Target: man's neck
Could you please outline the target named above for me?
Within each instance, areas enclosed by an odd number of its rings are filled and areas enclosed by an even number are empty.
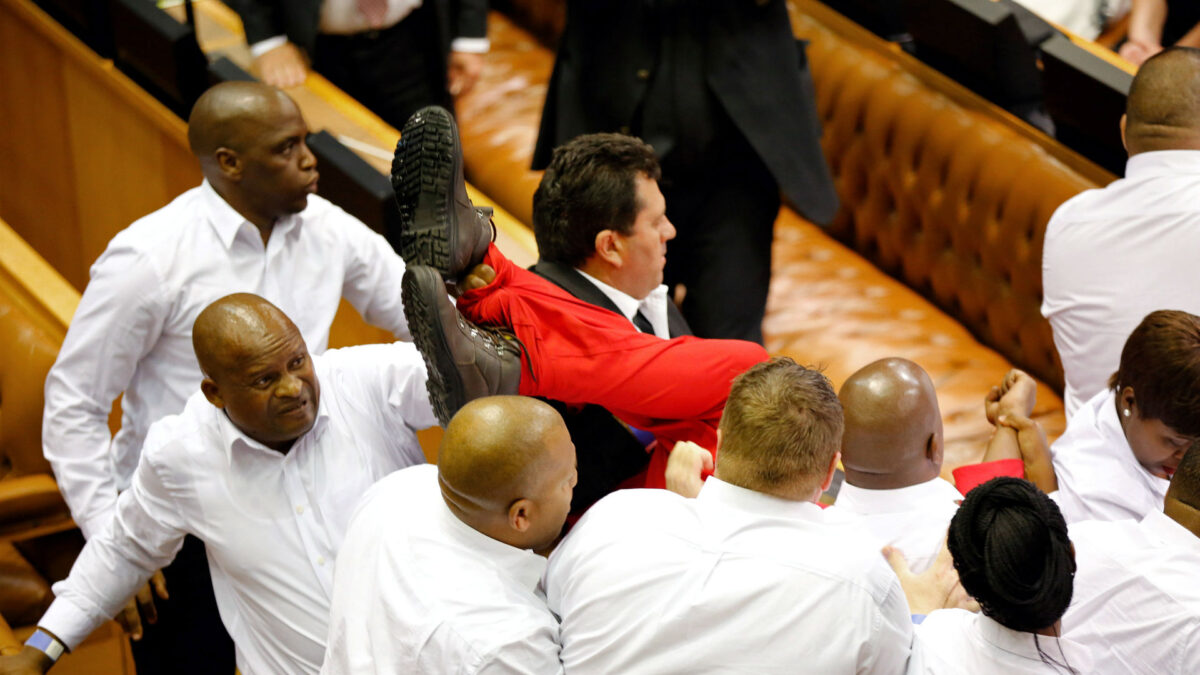
[[[868,490],[889,490],[909,487],[927,482],[935,478],[938,474],[918,473],[899,474],[895,473],[876,473],[850,469],[843,464],[843,468],[846,483],[855,487]]]
[[[250,207],[249,203],[241,197],[238,192],[210,180],[213,189],[218,195],[223,200],[240,215],[253,225],[259,231],[264,247],[267,245],[274,226],[278,219],[274,217],[259,213]]]

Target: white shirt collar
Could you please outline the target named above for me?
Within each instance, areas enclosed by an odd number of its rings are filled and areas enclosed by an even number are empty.
[[[286,459],[290,453],[285,454],[270,448],[247,435],[233,423],[224,410],[213,406],[213,412],[220,435],[223,449],[226,454],[226,459],[232,466],[233,452],[247,450],[264,453],[282,460]],[[317,415],[313,425],[305,434],[297,438],[293,447],[309,437],[318,438],[328,423],[330,416],[324,396],[319,398]]]
[[[632,322],[639,309],[651,324],[657,336],[665,338],[669,337],[669,330],[667,326],[667,288],[665,284],[661,284],[653,290],[644,298],[639,300],[628,294],[599,280],[580,269],[576,268],[577,272],[595,286],[613,302],[624,316]]]
[[[546,568],[547,559],[530,551],[517,548],[483,534],[460,520],[449,508],[439,494],[438,499],[439,504],[438,515],[443,521],[447,533],[462,544],[468,550],[476,551],[481,559],[487,560],[497,568],[509,574],[523,587],[534,591]]]
[[[711,475],[705,482],[696,500],[701,503],[717,503],[765,517],[780,518],[814,519],[821,513],[821,508],[812,502],[788,500],[741,487],[722,481]]]
[[[1011,630],[989,617],[981,613],[975,616],[979,633],[982,639],[996,648],[1019,656],[1037,661],[1041,661],[1041,656],[1038,652],[1038,643],[1042,643],[1042,652],[1058,657],[1059,648],[1052,646],[1052,642],[1061,639],[1050,636],[1038,635],[1036,643],[1033,633]]]
[[[843,482],[836,500],[836,506],[860,514],[888,513],[898,511],[916,510],[927,506],[932,502],[957,502],[963,497],[954,486],[940,477],[934,477],[933,479],[907,487],[892,489],[865,489]]]
[[[1182,173],[1200,173],[1200,150],[1163,150],[1136,154],[1127,160],[1125,179],[1138,179],[1158,175],[1164,175],[1177,176]]]
[[[249,226],[255,238],[259,238],[259,229],[238,212],[216,192],[206,178],[200,186],[201,200],[208,212],[208,218],[219,239],[228,250],[232,247],[242,229]],[[272,231],[272,237],[282,237],[293,231],[302,214],[291,214],[277,219]]]

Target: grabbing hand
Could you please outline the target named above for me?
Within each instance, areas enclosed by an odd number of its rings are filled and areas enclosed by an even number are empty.
[[[304,83],[308,69],[305,57],[298,47],[289,42],[287,42],[262,54],[253,61],[263,82],[272,86],[283,88],[298,86]]]
[[[1012,369],[1006,375],[1001,385],[992,387],[985,397],[985,414],[990,424],[997,425],[999,417],[1003,415],[1013,415],[1027,417],[1031,417],[1036,401],[1037,382],[1030,375],[1018,369]]]
[[[49,657],[40,650],[30,646],[24,646],[16,654],[0,656],[0,673],[7,675],[40,675],[47,672],[53,664]]]
[[[1047,438],[1040,424],[1024,416],[1004,414],[1000,416],[997,422],[998,426],[1012,429],[1016,432],[1019,451],[1024,466],[1025,478],[1031,482],[1044,492],[1048,494],[1057,490],[1057,482]]]
[[[481,74],[485,58],[484,54],[468,52],[451,52],[449,58],[449,65],[447,75],[447,87],[450,94],[455,97],[465,94],[475,85]]]
[[[669,456],[665,473],[666,489],[688,498],[693,498],[698,495],[703,485],[702,472],[712,472],[714,464],[712,454],[706,449],[690,441],[681,441],[676,443]]]
[[[925,615],[937,609],[950,608],[960,608],[975,612],[979,611],[979,604],[966,593],[961,584],[951,556],[944,541],[937,557],[928,570],[919,574],[912,573],[903,554],[892,546],[885,546],[882,552],[899,579],[909,605],[911,613]]]
[[[164,600],[169,598],[164,577],[161,570],[155,572],[147,584],[137,591],[115,618],[132,640],[137,641],[143,637],[144,633],[142,622],[149,624],[156,624],[158,617],[154,596]]]
[[[1119,49],[1119,55],[1127,60],[1136,66],[1140,65],[1163,49],[1162,45],[1135,40],[1127,40]]]

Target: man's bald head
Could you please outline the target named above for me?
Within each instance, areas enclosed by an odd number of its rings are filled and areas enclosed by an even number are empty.
[[[202,161],[211,160],[218,149],[224,147],[240,152],[245,150],[257,135],[268,125],[281,109],[295,109],[295,103],[282,90],[257,82],[231,81],[215,85],[203,93],[194,105],[188,120],[188,138],[191,151]]]
[[[536,399],[518,396],[495,396],[474,400],[459,410],[447,427],[438,454],[439,482],[448,507],[465,523],[491,537],[522,548],[534,548],[551,543],[561,529],[566,516],[574,483],[574,447],[562,418],[552,407]],[[525,514],[515,513],[514,508],[527,502]],[[513,518],[530,518],[533,523],[516,523]],[[564,479],[569,481],[564,500],[562,486]]]
[[[871,363],[849,377],[839,392],[845,419],[842,449],[842,460],[847,482],[854,486],[870,489],[893,489],[916,484],[935,478],[941,470],[943,427],[934,387],[927,373],[917,364],[902,358],[888,358]]]
[[[1123,121],[1123,132],[1128,153],[1132,156],[1142,152],[1176,149],[1200,149],[1200,49],[1172,46],[1143,63],[1134,79],[1127,100],[1126,115]]]
[[[211,404],[225,411],[228,417],[243,433],[268,447],[286,452],[295,440],[313,427],[319,402],[320,388],[303,337],[289,318],[271,303],[256,295],[240,293],[226,296],[212,303],[201,312],[193,326],[193,346],[204,377],[200,387]]]

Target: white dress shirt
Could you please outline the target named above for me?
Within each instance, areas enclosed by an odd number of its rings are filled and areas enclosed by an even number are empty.
[[[86,544],[67,579],[54,585],[56,600],[39,623],[72,648],[117,611],[152,572],[170,563],[188,533],[205,542],[217,603],[223,623],[235,642],[237,665],[243,675],[317,673],[325,650],[335,558],[357,501],[375,481],[397,469],[425,461],[414,431],[437,424],[425,390],[426,371],[410,342],[338,349],[312,358],[321,389],[315,426],[283,454],[248,438],[199,393],[190,398],[181,414],[169,416],[151,426],[131,488],[120,495],[113,520]]]
[[[898,673],[904,671],[910,648],[913,624],[898,580],[871,541],[825,522],[816,504],[783,500],[709,478],[695,500],[663,490],[625,490],[610,494],[593,506],[552,554],[544,581],[550,608],[561,620],[563,665],[568,673]]]
[[[1148,513],[1161,510],[1170,482],[1149,472],[1137,460],[1126,439],[1117,416],[1113,391],[1098,393],[1069,420],[1066,432],[1050,447],[1059,489],[1050,496],[1056,501],[1068,523],[1090,520],[1140,519]]]
[[[180,411],[202,380],[191,342],[193,320],[211,302],[233,292],[254,292],[275,304],[296,323],[313,354],[327,349],[330,327],[343,296],[371,323],[406,338],[409,334],[399,292],[405,265],[381,236],[321,197],[310,195],[305,211],[279,220],[264,247],[259,230],[227,204],[206,181],[117,234],[91,268],[91,277],[45,385],[43,448],[71,511],[86,536],[91,537],[111,518],[118,492],[129,485],[147,429],[155,420]],[[110,434],[108,417],[114,399],[122,393],[122,424],[115,437]]]
[[[908,669],[909,675],[1032,675],[1069,673],[1068,666],[1081,675],[1094,672],[1091,655],[1087,648],[1068,639],[1011,630],[983,614],[959,609],[945,609],[932,612],[916,627],[912,653]]]
[[[1194,675],[1200,672],[1200,538],[1160,512],[1151,512],[1142,521],[1090,522],[1070,526],[1070,536],[1075,548],[1077,565],[1073,601],[1062,621],[1064,636],[1087,646],[1103,672],[1133,675]]]
[[[546,558],[488,537],[465,524],[447,508],[439,488],[437,466],[423,465],[397,471],[369,489],[353,518],[341,552],[335,582],[324,675],[362,675],[388,673],[476,675],[480,673],[546,675],[563,672],[559,660],[558,625],[537,585],[546,565]]]
[[[1043,314],[1049,319],[1065,373],[1065,408],[1069,419],[1091,397],[1107,387],[1107,380],[1118,368],[1121,350],[1130,333],[1150,311],[1176,308],[1200,315],[1200,266],[1195,263],[1200,247],[1200,151],[1178,150],[1141,153],[1129,158],[1125,177],[1102,189],[1089,190],[1060,205],[1047,226],[1043,250]]]
[[[639,300],[628,294],[597,279],[577,268],[576,271],[603,293],[615,304],[624,316],[632,322],[638,311],[642,312],[651,325],[656,336],[666,339],[670,338],[667,313],[668,290],[666,285],[661,284],[643,299]]]
[[[893,546],[903,553],[912,572],[917,573],[927,570],[936,558],[947,535],[948,527],[963,497],[953,485],[938,476],[931,480],[904,488],[881,490],[863,489],[844,482],[839,490],[835,504],[825,510],[825,518],[844,527],[854,527],[874,537],[881,549],[885,544]]]

